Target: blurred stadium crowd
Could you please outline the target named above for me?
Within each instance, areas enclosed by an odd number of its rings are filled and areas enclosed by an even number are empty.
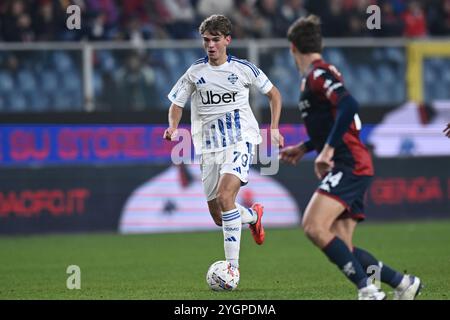
[[[194,49],[174,50],[170,48],[135,49],[146,39],[198,39],[198,24],[207,16],[214,13],[223,13],[231,17],[234,23],[233,38],[285,38],[286,31],[292,21],[309,13],[318,14],[322,18],[324,34],[329,38],[337,37],[340,44],[344,37],[372,37],[371,46],[326,46],[323,57],[338,67],[344,74],[346,83],[362,106],[397,105],[407,100],[407,51],[404,43],[384,47],[385,37],[406,37],[418,39],[450,35],[450,0],[207,0],[0,0],[0,43],[20,42],[11,50],[0,46],[0,112],[25,112],[82,111],[90,108],[100,111],[137,111],[167,108],[167,90],[179,77],[181,72],[204,53],[200,45]],[[258,49],[258,64],[281,90],[286,106],[297,107],[299,75],[285,43],[285,48]],[[442,56],[424,60],[423,84],[426,100],[449,99],[450,73],[450,59]],[[81,7],[81,30],[67,30],[66,25],[67,14],[65,9],[70,3]],[[368,30],[366,9],[372,3],[381,7],[381,30]],[[86,59],[84,45],[77,40],[97,41],[91,60]],[[114,48],[98,41],[107,41],[111,44],[120,44],[117,40],[130,40],[133,45],[128,48]],[[233,48],[231,53],[243,58],[248,58],[248,48]],[[40,41],[44,47],[23,49],[27,42]],[[79,46],[74,50],[68,50],[66,45]],[[60,41],[53,44],[43,44],[42,41]],[[358,44],[361,38],[357,38],[349,41]],[[85,63],[91,69],[91,73],[85,71]],[[87,95],[87,88],[91,88],[93,94]]]
[[[225,14],[233,20],[234,26],[233,37],[238,38],[253,38],[284,37],[288,26],[297,18],[312,13],[319,15],[323,22],[323,32],[325,37],[351,37],[366,36],[399,37],[403,36],[412,37],[437,36],[450,34],[450,0],[125,0],[1,0],[0,5],[0,41],[16,42],[33,41],[74,41],[82,39],[97,40],[163,39],[167,38],[178,39],[198,37],[197,27],[204,18],[215,13]],[[64,9],[71,4],[77,4],[82,10],[82,29],[75,32],[68,30],[65,25],[67,15]],[[366,26],[367,7],[372,4],[377,4],[381,9],[382,29],[369,32]]]

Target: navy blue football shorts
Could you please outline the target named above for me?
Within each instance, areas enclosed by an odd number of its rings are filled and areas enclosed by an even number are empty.
[[[364,198],[372,179],[372,176],[360,176],[353,173],[351,168],[332,168],[334,169],[323,178],[316,191],[321,194],[328,196],[338,201],[346,208],[339,218],[339,219],[352,218],[358,221],[361,221],[365,219],[364,208]]]

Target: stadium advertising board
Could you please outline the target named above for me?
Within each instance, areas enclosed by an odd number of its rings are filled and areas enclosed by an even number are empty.
[[[81,232],[104,231],[128,233],[175,232],[217,229],[207,210],[199,177],[198,166],[135,165],[131,166],[93,166],[38,168],[17,168],[1,169],[0,192],[0,234],[19,234],[53,232]],[[407,159],[375,159],[376,176],[367,194],[367,221],[384,220],[450,218],[450,172],[441,170],[447,166],[446,158],[411,158]],[[240,191],[238,198],[243,205],[248,205],[255,201],[261,201],[265,206],[265,225],[269,227],[298,226],[300,213],[318,184],[313,172],[311,161],[306,161],[295,167],[282,165],[278,174],[270,177],[260,176],[256,170],[251,173],[250,183]]]
[[[450,218],[450,172],[446,169],[448,165],[448,158],[438,157],[428,157],[424,158],[374,158],[375,175],[366,195],[366,213],[368,221],[381,220],[420,219],[437,218]],[[319,183],[313,172],[313,162],[305,162],[296,167],[281,166],[278,178],[287,186],[299,203],[299,208],[305,208],[314,189]]]
[[[109,125],[0,125],[0,165],[9,167],[69,165],[126,164],[134,163],[149,164],[166,164],[171,161],[171,150],[178,142],[168,142],[161,139],[165,126],[159,125]],[[407,156],[411,155],[426,156],[450,156],[449,142],[442,134],[443,125],[436,125],[425,128],[391,125],[364,125],[360,133],[362,141],[373,146],[375,154],[380,157]],[[308,139],[304,125],[288,125],[284,124],[279,128],[284,135],[286,146]],[[306,158],[312,158],[314,154],[309,154]],[[263,139],[268,138],[263,133]],[[187,125],[181,128],[188,129]]]

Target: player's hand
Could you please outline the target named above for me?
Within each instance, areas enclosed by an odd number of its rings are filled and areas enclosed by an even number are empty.
[[[448,138],[450,138],[450,123],[448,123],[447,126],[443,131]]]
[[[163,135],[163,139],[171,141],[177,136],[177,129],[175,128],[170,127],[166,129]]]
[[[279,131],[279,129],[270,129],[271,142],[272,146],[275,146],[279,148],[283,148],[284,146],[284,138]]]
[[[289,146],[288,147],[281,149],[279,155],[279,159],[284,162],[288,163],[292,165],[296,165],[301,158],[306,154],[305,149],[301,147],[301,144],[297,144],[299,145]]]
[[[322,179],[326,174],[332,170],[334,166],[334,162],[332,159],[334,155],[334,148],[326,144],[319,155],[316,157],[314,165],[315,173],[318,178],[318,179]]]

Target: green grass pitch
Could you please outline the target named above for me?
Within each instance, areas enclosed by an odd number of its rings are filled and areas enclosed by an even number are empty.
[[[197,233],[138,235],[91,234],[0,237],[0,299],[204,299],[249,299],[356,299],[356,290],[327,258],[307,240],[300,228],[290,229],[268,229],[264,246],[254,244],[249,231],[244,229],[242,237],[240,266],[241,280],[238,289],[232,292],[211,292],[204,281],[206,272],[211,262],[223,259],[223,240],[221,231]],[[418,299],[449,299],[450,287],[450,220],[430,222],[407,222],[386,224],[364,223],[359,226],[355,238],[355,244],[368,250],[387,264],[401,271],[406,270],[421,277],[425,287]],[[81,270],[81,290],[70,290],[66,288],[66,281],[69,276],[66,272],[68,265],[78,265]],[[387,293],[391,288],[383,286]]]

